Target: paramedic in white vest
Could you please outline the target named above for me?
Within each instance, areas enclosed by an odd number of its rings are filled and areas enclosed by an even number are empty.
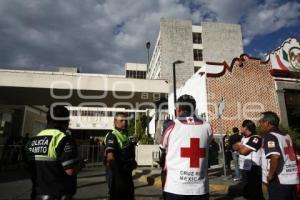
[[[279,117],[273,112],[267,111],[269,112],[263,112],[259,121],[259,125],[261,130],[264,135],[263,139],[262,158],[262,171],[263,175],[262,178],[263,182],[268,185],[269,196],[269,200],[287,200],[294,199],[295,195],[295,187],[299,182],[297,168],[296,158],[291,138],[288,134],[283,132],[278,129],[279,121]]]
[[[176,103],[176,119],[172,121],[168,121],[164,126],[163,134],[160,145],[162,164],[165,179],[163,182],[164,200],[178,200],[183,199],[190,200],[209,199],[208,170],[208,156],[209,144],[213,137],[213,135],[210,124],[196,117],[194,114],[196,103],[193,97],[188,95],[182,95]]]
[[[261,158],[261,148],[262,140],[260,136],[256,134],[256,127],[254,122],[250,120],[244,120],[240,129],[243,136],[240,142],[233,145],[233,149],[239,153],[239,166],[241,170],[242,174],[242,179],[244,186],[243,191],[243,195],[245,199],[252,200],[264,200],[262,189],[262,181]]]

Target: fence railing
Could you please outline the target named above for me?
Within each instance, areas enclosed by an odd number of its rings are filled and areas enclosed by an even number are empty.
[[[24,161],[26,157],[26,153],[25,149],[23,145],[0,145],[0,170],[7,169],[14,167],[20,167],[24,166]],[[103,161],[103,145],[78,145],[78,150],[79,158],[85,163],[85,167],[98,167],[102,165]],[[136,158],[138,165],[142,166],[146,165],[149,166],[158,165],[158,145],[138,145],[136,149]],[[218,164],[223,163],[223,160],[220,141],[217,141],[215,148],[214,147],[210,148],[209,155],[209,159],[210,165],[214,165]]]
[[[79,145],[78,148],[79,158],[85,161],[85,166],[88,167],[94,167],[101,166],[103,161],[103,146],[101,145]]]

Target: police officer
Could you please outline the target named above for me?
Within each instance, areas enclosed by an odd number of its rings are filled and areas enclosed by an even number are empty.
[[[137,164],[135,160],[135,149],[136,141],[132,140],[128,137],[126,113],[119,112],[115,114],[114,123],[115,128],[110,132],[106,136],[104,142],[105,146],[104,155],[104,163],[106,167],[106,176],[109,189],[109,199],[112,200],[134,200],[134,186],[132,176],[132,170],[136,168]]]
[[[47,128],[36,135],[38,136],[33,137],[27,145],[27,151],[33,186],[32,189],[31,199],[38,200],[71,200],[73,195],[76,193],[76,175],[78,171],[78,166],[79,162],[77,149],[74,141],[71,137],[66,135],[66,131],[69,123],[69,111],[63,106],[51,106],[47,114]]]
[[[269,111],[267,112],[262,112],[259,122],[260,129],[264,135],[263,139],[262,158],[262,174],[263,182],[268,185],[269,196],[269,200],[290,200],[295,198],[295,190],[296,186],[299,182],[299,179],[297,171],[297,167],[296,158],[291,138],[287,133],[285,133],[278,129],[279,122],[279,118],[276,113]]]
[[[245,186],[243,190],[243,195],[246,199],[253,200],[264,200],[262,189],[262,182],[261,175],[262,177],[261,168],[261,145],[262,141],[260,136],[256,134],[256,127],[254,122],[250,120],[244,120],[242,124],[241,131],[243,135],[241,141],[233,145],[233,149],[237,151],[240,154],[239,159],[239,166],[241,170],[242,174],[242,179]]]
[[[209,200],[208,181],[208,158],[209,144],[212,140],[213,136],[210,125],[204,121],[196,117],[194,114],[196,103],[193,97],[188,95],[182,95],[176,103],[176,119],[172,121],[168,121],[165,125],[160,145],[161,155],[161,163],[163,167],[163,173],[165,180],[163,180],[164,200],[178,200],[182,199],[191,200]]]

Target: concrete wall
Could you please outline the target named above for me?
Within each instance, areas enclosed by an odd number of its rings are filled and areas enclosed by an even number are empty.
[[[193,56],[192,31],[192,25],[191,21],[179,21],[172,19],[161,19],[160,24],[160,32],[161,54],[161,78],[164,79],[171,80],[169,85],[172,92],[173,89],[172,64],[175,61],[180,60],[184,61],[184,63],[176,65],[176,80],[177,88],[184,84],[185,81],[189,79],[194,72]]]
[[[202,31],[203,53],[203,58],[207,63],[207,61],[212,62],[221,62],[225,61],[230,64],[232,59],[235,57],[239,57],[243,52],[242,36],[241,31],[241,26],[234,24],[226,24],[220,23],[202,22]]]
[[[158,152],[159,150],[159,145],[138,145],[136,148],[136,160],[139,166],[151,166],[152,164],[152,152]]]
[[[43,111],[38,110],[29,106],[26,106],[25,110],[25,114],[23,126],[23,130],[22,134],[24,137],[26,133],[30,133],[29,134],[30,137],[34,136],[40,131],[45,128],[47,122],[46,119],[46,113]]]

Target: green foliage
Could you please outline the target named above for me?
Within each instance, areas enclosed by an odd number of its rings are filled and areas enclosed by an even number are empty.
[[[130,119],[132,120],[129,120],[128,124],[128,128],[129,136],[133,136],[135,133],[135,128],[134,119]]]
[[[299,129],[293,128],[288,128],[281,126],[280,125],[280,130],[281,130],[286,133],[289,134],[294,144],[296,144],[298,147],[300,144],[300,134]]]
[[[288,61],[289,59],[288,60],[288,55],[283,49],[283,56],[284,60]]]
[[[131,135],[135,135],[137,138],[140,144],[153,144],[154,142],[152,137],[151,139],[151,136],[146,134],[147,120],[147,116],[142,114],[139,114],[137,117],[136,124],[135,126],[135,121],[134,119],[130,120],[128,126],[129,134]],[[136,130],[135,132],[135,128],[136,126]]]

